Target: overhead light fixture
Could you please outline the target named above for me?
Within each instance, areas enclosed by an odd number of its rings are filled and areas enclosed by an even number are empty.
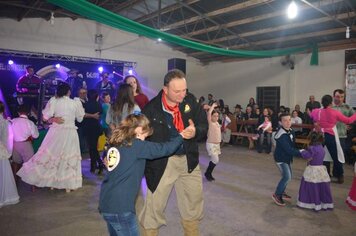
[[[11,65],[15,64],[14,63],[14,61],[12,60],[8,60],[8,64]]]
[[[98,66],[98,70],[101,74],[102,73],[104,69],[103,68],[101,65],[99,68]]]
[[[54,25],[54,20],[55,20],[54,16],[54,12],[51,12],[50,23],[52,25]]]
[[[59,63],[55,65],[55,66],[58,70],[61,66]]]
[[[295,2],[293,0],[289,5],[287,9],[287,15],[289,19],[293,19],[297,16],[298,12],[298,8]]]
[[[346,28],[346,38],[349,39],[350,37],[350,28],[348,25]]]
[[[163,40],[160,38],[158,38],[157,41],[160,42]]]

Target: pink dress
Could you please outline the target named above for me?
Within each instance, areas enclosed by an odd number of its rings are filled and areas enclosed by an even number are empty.
[[[347,205],[351,208],[351,209],[356,211],[356,175],[353,180],[351,188],[348,196],[346,200]],[[356,164],[355,162],[354,171],[356,174]]]

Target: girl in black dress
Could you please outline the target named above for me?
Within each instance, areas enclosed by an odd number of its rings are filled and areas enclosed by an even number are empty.
[[[97,148],[98,138],[103,133],[100,123],[100,115],[102,112],[102,107],[98,101],[100,96],[96,90],[93,89],[88,91],[88,102],[84,104],[85,114],[83,122],[84,132],[89,150],[89,153],[91,161],[91,166],[90,170],[93,174],[97,168],[99,170],[98,174],[101,174],[104,167],[99,155]]]

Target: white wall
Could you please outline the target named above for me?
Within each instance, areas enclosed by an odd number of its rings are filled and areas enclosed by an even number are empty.
[[[189,89],[198,97],[202,95],[206,97],[208,93],[214,94],[216,98],[223,98],[228,105],[233,106],[238,103],[245,107],[250,96],[256,97],[256,86],[281,86],[281,104],[292,107],[298,102],[303,109],[309,95],[314,94],[318,101],[326,93],[331,93],[336,88],[344,88],[344,50],[319,53],[319,66],[309,66],[310,54],[297,55],[295,68],[293,71],[281,66],[280,58],[259,59],[227,63],[214,63],[203,67],[194,59],[188,58],[183,54],[173,50],[163,44],[159,44],[152,40],[105,26],[88,20],[80,19],[74,21],[68,18],[56,18],[53,26],[43,19],[25,19],[20,22],[8,19],[0,19],[0,48],[27,51],[102,58],[137,62],[137,73],[148,87],[145,91],[148,96],[152,98],[162,86],[163,77],[167,70],[167,60],[174,57],[187,59],[187,76]],[[103,49],[117,45],[122,45],[111,49],[102,51],[101,55],[94,50],[98,48],[94,41],[96,33],[101,33],[103,37]]]
[[[324,94],[331,94],[335,88],[344,88],[344,59],[345,57],[344,50],[339,51],[325,52],[319,53],[319,66],[309,66],[311,54],[302,54],[295,57],[296,62],[295,69],[291,70],[281,65],[281,58],[274,58],[250,60],[238,62],[224,63],[214,63],[206,66],[200,80],[194,80],[190,87],[196,91],[196,96],[204,95],[206,98],[208,93],[212,93],[216,99],[222,98],[232,108],[236,103],[246,106],[250,97],[256,97],[256,87],[261,86],[281,86],[281,105],[285,105],[294,108],[294,104],[300,104],[303,110],[310,95],[314,95],[319,102]]]
[[[167,71],[168,59],[173,58],[180,58],[187,59],[187,74],[193,73],[196,74],[203,69],[194,58],[186,58],[185,54],[175,51],[161,43],[129,33],[114,29],[88,20],[78,19],[74,21],[68,18],[56,18],[54,26],[42,19],[26,19],[19,22],[9,19],[0,19],[0,48],[7,49],[35,52],[41,52],[68,55],[89,57],[111,59],[137,62],[136,71],[143,82],[148,87],[144,92],[150,97],[154,96],[163,84],[163,76]],[[101,46],[102,49],[118,45],[122,45],[108,50],[103,50],[101,54],[94,50],[99,48],[95,43],[95,33],[103,34],[103,43]]]

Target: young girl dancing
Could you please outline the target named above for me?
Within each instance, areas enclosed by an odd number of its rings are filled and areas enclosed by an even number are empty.
[[[323,141],[323,134],[318,132],[312,132],[310,136],[310,145],[308,149],[301,152],[302,157],[308,160],[308,164],[303,174],[299,191],[299,195],[297,205],[302,208],[313,209],[316,211],[322,210],[333,209],[333,201],[330,188],[330,178],[327,171],[325,166],[323,164],[325,153],[324,149],[322,145]]]
[[[111,146],[108,151],[105,163],[108,168],[108,171],[101,186],[99,210],[107,224],[110,235],[127,236],[125,235],[139,236],[139,232],[135,209],[135,201],[144,172],[146,159],[153,159],[161,157],[168,156],[176,151],[183,142],[183,138],[190,132],[194,124],[189,126],[169,142],[163,143],[156,143],[144,141],[146,137],[153,133],[149,125],[149,120],[143,115],[130,114],[117,127],[113,132],[109,142]]]
[[[221,154],[220,145],[221,139],[221,135],[220,124],[218,123],[219,115],[218,111],[214,110],[217,106],[217,104],[213,103],[211,107],[209,109],[207,113],[207,117],[209,126],[207,137],[206,146],[208,154],[211,158],[210,159],[209,165],[205,173],[205,176],[208,181],[212,181],[216,179],[212,176],[212,173],[215,167],[219,161],[219,155]]]

